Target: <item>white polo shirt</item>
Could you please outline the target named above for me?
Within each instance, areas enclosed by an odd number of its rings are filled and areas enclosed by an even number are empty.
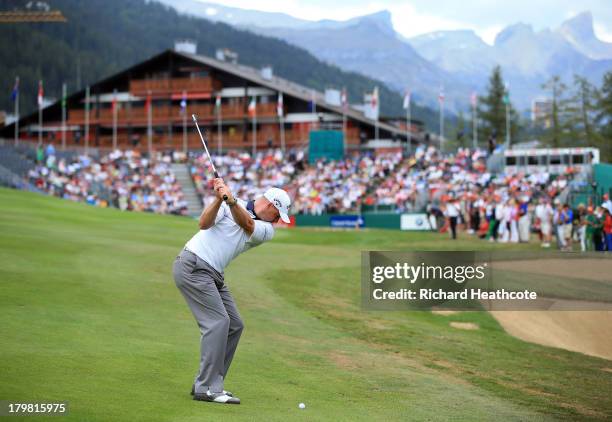
[[[235,221],[229,207],[226,203],[222,203],[217,214],[214,225],[206,230],[201,230],[188,241],[185,247],[210,265],[219,272],[222,273],[232,260],[241,253],[272,239],[274,234],[274,229],[271,223],[256,219],[253,233],[249,236]],[[239,199],[237,203],[246,210],[247,202]],[[253,214],[247,210],[251,217],[256,218]]]

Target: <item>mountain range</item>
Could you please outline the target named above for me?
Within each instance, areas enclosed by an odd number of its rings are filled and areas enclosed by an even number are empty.
[[[503,76],[509,87],[513,104],[520,109],[528,109],[533,99],[545,96],[540,85],[556,74],[571,85],[574,73],[583,76],[596,85],[600,85],[604,72],[612,70],[612,44],[598,39],[593,29],[593,19],[590,12],[584,12],[562,23],[558,28],[535,31],[529,24],[519,23],[508,26],[497,35],[493,45],[486,44],[473,30],[436,31],[407,39],[393,29],[390,12],[384,11],[344,21],[323,20],[314,22],[296,18],[286,14],[245,10],[192,0],[157,0],[171,5],[179,12],[203,17],[210,20],[223,22],[264,35],[278,38],[305,49],[318,58],[346,70],[354,71],[385,82],[389,87],[401,93],[410,88],[416,101],[429,106],[437,105],[439,89],[443,87],[447,103],[452,111],[469,107],[469,99],[472,91],[483,93],[494,65],[501,65]]]
[[[381,116],[405,116],[400,93],[391,90],[381,81],[325,63],[303,49],[279,39],[263,36],[225,24],[182,14],[167,5],[148,0],[47,0],[50,7],[61,11],[67,19],[67,23],[24,23],[0,25],[0,93],[0,110],[13,110],[12,94],[16,76],[20,77],[19,90],[20,112],[23,116],[37,109],[38,80],[44,80],[44,94],[47,99],[60,98],[62,83],[66,83],[70,94],[173,47],[175,40],[191,39],[196,43],[198,54],[214,57],[217,49],[228,48],[239,55],[239,63],[259,69],[270,65],[275,75],[319,91],[332,87],[339,88],[346,87],[349,103],[363,103],[363,95],[378,86],[381,98]],[[438,114],[436,110],[413,106],[412,117],[422,121],[432,130],[438,126]],[[0,0],[0,11],[26,6],[28,0]]]

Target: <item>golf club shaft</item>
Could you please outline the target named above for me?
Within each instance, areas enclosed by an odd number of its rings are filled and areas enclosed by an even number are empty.
[[[198,124],[195,114],[192,114],[192,117],[196,126],[198,132],[207,155],[212,168],[213,172],[215,178],[219,178],[219,175],[215,167],[211,156],[209,152],[204,138]],[[228,197],[227,195],[223,195],[223,201],[227,201]]]

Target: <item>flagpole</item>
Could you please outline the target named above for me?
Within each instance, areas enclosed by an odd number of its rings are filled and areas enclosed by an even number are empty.
[[[39,145],[42,145],[42,118],[43,120],[42,114],[43,102],[44,98],[44,94],[41,95],[42,91],[42,81],[39,81],[39,105],[38,103],[39,109],[39,122],[38,139]]]
[[[113,151],[117,149],[117,98],[116,100],[117,91],[118,90],[114,89],[113,96],[113,111],[112,109],[113,115],[112,141],[112,145]]]
[[[281,150],[284,155],[285,152],[285,141],[284,118],[284,107],[282,93],[279,92],[277,102],[277,114],[279,118],[280,132]]]
[[[410,97],[408,98],[407,109],[407,136],[408,150],[409,156],[412,152],[411,147],[411,130],[410,132],[411,124],[411,112]]]
[[[506,83],[505,86],[506,91],[504,97],[506,109],[506,137],[505,148],[508,149],[510,145],[510,124],[509,113],[510,109],[509,104],[510,106],[509,93],[509,83]]]
[[[188,146],[187,143],[187,113],[186,108],[183,113],[183,151],[186,155],[187,153]]]
[[[475,99],[472,103],[473,113],[473,149],[476,150],[478,146],[477,131],[477,104]]]
[[[280,119],[280,125],[281,145],[281,149],[284,155],[286,147],[285,146],[285,135],[284,120],[284,116],[280,116],[279,121]]]
[[[372,95],[374,96],[375,100],[375,105],[376,109],[374,110],[376,118],[375,123],[375,139],[378,140],[379,138],[379,108],[378,87],[375,87],[375,89]]]
[[[15,119],[14,145],[17,146],[19,141],[19,78],[17,75],[16,80],[16,85],[15,108]]]
[[[506,104],[506,149],[509,148],[510,144],[510,130],[509,111],[509,101],[507,101]]]
[[[256,104],[256,101],[253,115],[253,137],[252,156],[254,160],[256,152],[257,146],[257,128],[256,130],[257,124]],[[255,98],[254,96],[254,100],[255,102]]]
[[[217,151],[218,155],[222,155],[222,105],[219,97],[219,99],[217,109],[217,115],[218,145]]]
[[[347,142],[347,115],[346,113],[348,105],[348,100],[347,96],[346,87],[342,89],[341,99],[342,115],[342,120],[343,142],[343,154],[346,154]]]
[[[318,129],[318,122],[316,110],[316,103],[315,94],[314,90],[311,90],[312,111],[313,117],[313,121],[311,125],[311,130],[315,129],[314,130]]]
[[[62,83],[62,103],[61,101],[62,108],[62,135],[61,139],[62,145],[62,150],[66,150],[66,104],[67,88],[66,83]]]
[[[89,123],[90,101],[90,87],[88,86],[86,87],[85,112],[85,154],[88,154],[89,144]]]
[[[180,104],[182,116],[183,132],[183,150],[184,154],[187,154],[188,147],[187,138],[187,94],[185,90],[183,90],[182,95],[181,104]]]
[[[440,131],[439,135],[440,139],[439,143],[440,143],[439,147],[441,153],[443,150],[444,128],[444,105],[443,92],[441,89],[440,98],[439,96],[440,112],[440,121],[439,125],[440,127]]]
[[[152,156],[152,106],[151,91],[149,90],[147,96],[148,94],[148,99],[147,122],[147,137],[149,157],[150,159]]]

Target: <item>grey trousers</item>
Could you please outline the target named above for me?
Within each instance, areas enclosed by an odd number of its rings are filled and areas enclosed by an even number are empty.
[[[243,329],[243,323],[228,287],[224,283],[223,274],[218,272],[206,262],[193,253],[185,249],[176,257],[173,267],[173,274],[176,285],[184,297],[194,316],[201,332],[200,365],[194,381],[195,393],[205,393],[208,389],[213,393],[223,392],[223,384],[231,363]]]

